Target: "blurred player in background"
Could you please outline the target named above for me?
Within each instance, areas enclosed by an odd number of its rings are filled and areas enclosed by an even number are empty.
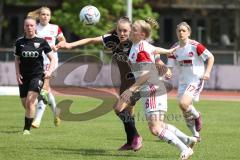
[[[164,123],[164,118],[167,111],[167,94],[166,89],[163,82],[159,80],[158,76],[158,72],[155,65],[155,55],[158,49],[158,48],[154,46],[147,42],[151,34],[151,26],[156,26],[156,21],[147,19],[149,20],[138,20],[134,22],[130,36],[131,41],[132,40],[133,44],[130,51],[129,57],[130,65],[136,79],[136,82],[130,86],[130,88],[126,90],[122,93],[119,108],[125,105],[124,103],[128,103],[133,95],[140,89],[141,100],[145,111],[146,118],[148,122],[149,129],[153,135],[157,136],[163,141],[169,144],[176,146],[181,152],[180,159],[185,160],[189,158],[193,154],[193,150],[187,146],[197,141],[197,138],[188,136],[179,130],[175,126]]]
[[[55,68],[55,70],[58,66],[58,56],[57,49],[55,46],[56,43],[63,41],[65,42],[65,38],[62,32],[62,31],[58,25],[52,24],[49,23],[51,19],[51,10],[47,7],[42,7],[38,9],[29,13],[28,16],[35,17],[39,22],[37,25],[37,36],[38,36],[45,39],[49,44],[53,50],[54,52],[53,54],[57,61]],[[55,126],[58,126],[60,123],[60,119],[58,116],[55,98],[51,91],[50,85],[49,81],[51,80],[49,78],[44,80],[44,84],[43,88],[40,93],[42,97],[38,99],[40,100],[39,101],[37,105],[37,109],[35,118],[32,124],[33,128],[38,128],[40,125],[42,117],[46,107],[46,106],[45,102],[49,104],[53,113]],[[48,70],[49,68],[49,60],[45,55],[44,60],[44,70]]]
[[[191,29],[189,25],[185,22],[181,22],[181,23],[177,25],[176,33],[179,41],[172,46],[177,48],[173,55],[168,58],[168,66],[171,68],[176,66],[179,70],[179,85],[178,90],[179,106],[181,109],[185,118],[187,125],[195,137],[197,137],[200,142],[200,135],[199,133],[201,129],[202,125],[201,117],[201,113],[197,111],[193,105],[193,101],[199,101],[200,92],[203,90],[204,80],[208,80],[210,78],[210,74],[213,66],[214,61],[214,57],[210,51],[205,48],[202,44],[196,41],[189,39],[191,33]],[[205,71],[204,62],[204,61],[208,60],[207,65]],[[166,74],[166,78],[171,78],[172,74]]]
[[[25,122],[23,134],[26,135],[30,134],[30,130],[31,126],[35,113],[35,107],[37,98],[43,85],[43,78],[50,78],[51,74],[54,69],[55,61],[52,50],[48,43],[44,39],[36,37],[36,20],[30,17],[27,17],[24,22],[24,27],[25,35],[17,40],[15,44],[15,60],[16,76],[19,87],[20,93],[20,97],[23,105],[25,109]],[[50,62],[48,70],[44,72],[43,57],[44,53],[49,58]]]

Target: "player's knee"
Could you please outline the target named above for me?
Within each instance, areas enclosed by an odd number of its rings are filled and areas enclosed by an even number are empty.
[[[183,112],[187,111],[187,109],[189,105],[186,101],[182,100],[180,100],[179,105],[182,111],[185,111]]]
[[[126,122],[124,123],[128,122],[132,121],[132,117],[128,111],[126,110],[124,110],[118,113],[117,114],[120,119],[124,122]]]
[[[153,126],[149,126],[149,129],[151,133],[155,136],[157,136],[159,132],[159,127]]]
[[[124,102],[125,101],[120,100],[118,104],[114,109],[115,113],[117,113],[117,114],[121,112],[129,106],[128,103]]]

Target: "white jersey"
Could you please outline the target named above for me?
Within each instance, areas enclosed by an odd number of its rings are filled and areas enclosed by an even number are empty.
[[[177,43],[172,47],[177,47],[176,51],[174,52],[172,56],[168,57],[168,67],[172,67],[177,66],[179,70],[179,85],[184,84],[188,84],[190,83],[199,81],[199,79],[203,77],[205,71],[204,62],[209,56],[211,54],[203,45],[196,41],[192,40],[189,39],[187,43],[184,47],[180,47],[179,43]]]
[[[156,49],[155,46],[152,45],[147,42],[142,40],[142,41],[138,42],[140,43],[134,44],[132,46],[129,55],[129,60],[131,64],[131,68],[136,79],[138,78],[143,70],[150,70],[149,67],[154,67],[155,70],[151,70],[153,73],[156,69],[155,64],[155,58],[154,53]]]
[[[129,56],[129,59],[133,73],[136,79],[138,79],[143,70],[150,71],[150,77],[140,88],[141,99],[146,115],[151,114],[156,111],[162,111],[166,112],[167,110],[167,97],[165,88],[163,83],[159,82],[158,77],[158,72],[155,65],[155,59],[154,52],[156,51],[156,47],[150,44],[146,41],[143,40],[138,43],[132,45]]]
[[[37,26],[37,33],[38,37],[40,37],[46,40],[50,46],[51,47],[55,45],[56,41],[59,36],[63,36],[63,35],[62,31],[58,25],[52,24],[48,24],[45,26],[43,26],[39,23]],[[45,55],[44,60],[44,64],[45,66],[49,64],[50,62],[49,60]],[[58,62],[58,57],[57,52],[54,52],[54,56],[57,60]],[[57,66],[58,65],[54,66],[57,67]]]

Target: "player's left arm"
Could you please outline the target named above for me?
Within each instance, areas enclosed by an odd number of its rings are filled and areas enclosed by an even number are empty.
[[[160,76],[162,76],[166,74],[172,74],[171,70],[169,69],[161,59],[159,54],[156,54],[155,57],[155,64],[157,69]]]
[[[50,78],[52,74],[52,73],[54,70],[56,63],[57,62],[56,57],[53,56],[53,51],[52,51],[48,53],[47,52],[47,56],[50,61],[50,64],[49,69],[44,72],[45,76],[45,78]]]
[[[207,60],[208,60],[205,72],[202,78],[204,80],[208,80],[210,79],[210,75],[214,62],[214,57],[212,53],[201,44],[199,43],[197,46],[197,52],[198,56],[202,56],[201,57],[204,61]]]
[[[167,49],[159,47],[156,47],[155,54],[168,54],[166,55],[171,56],[176,49],[176,48]]]
[[[52,46],[52,50],[56,52],[59,48],[57,46],[57,44],[62,43],[64,43],[62,44],[66,43],[66,39],[64,35],[63,34],[62,29],[61,31],[60,27],[58,27],[58,31],[57,40],[58,42],[56,45]]]
[[[210,79],[210,75],[214,62],[214,57],[212,53],[210,51],[208,54],[208,60],[205,72],[203,76],[204,81],[205,80],[209,80]]]

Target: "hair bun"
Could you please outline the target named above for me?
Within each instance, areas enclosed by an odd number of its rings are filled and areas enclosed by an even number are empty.
[[[148,17],[145,19],[145,23],[146,22],[150,24],[152,28],[158,29],[159,27],[159,26],[158,22],[154,19],[150,17]]]

